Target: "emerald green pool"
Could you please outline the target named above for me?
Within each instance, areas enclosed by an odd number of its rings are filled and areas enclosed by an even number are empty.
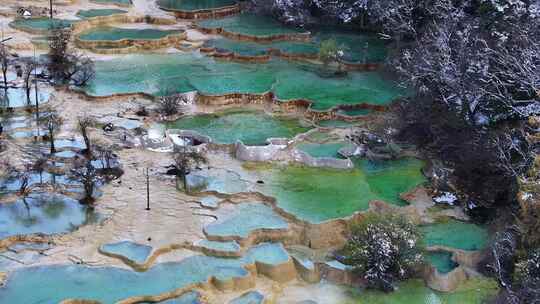
[[[456,268],[458,264],[452,261],[452,253],[448,252],[431,252],[427,253],[427,261],[439,271],[439,273],[447,273],[451,271]]]
[[[237,2],[234,0],[158,0],[158,6],[166,10],[173,10],[188,11],[203,10],[214,9],[233,5]]]
[[[469,280],[453,292],[445,293],[434,291],[425,286],[424,282],[420,280],[409,280],[400,284],[398,290],[389,293],[385,293],[371,290],[363,291],[350,290],[352,299],[343,304],[479,304],[484,303],[488,298],[497,294],[498,290],[498,286],[496,280],[484,279],[476,279],[474,278]]]
[[[222,28],[226,31],[241,34],[261,37],[266,36],[286,34],[303,32],[302,30],[284,25],[278,21],[270,17],[259,15],[245,13],[230,17],[219,19],[211,19],[200,21],[199,25],[204,28]]]
[[[479,250],[484,248],[489,242],[489,235],[486,228],[472,223],[469,223],[452,219],[445,219],[447,220],[435,224],[422,226],[421,229],[424,234],[424,240],[427,246],[435,246],[437,245],[466,250]]]
[[[375,200],[382,200],[395,205],[402,205],[406,203],[399,198],[400,193],[408,191],[425,181],[421,171],[424,162],[414,159],[402,159],[383,163],[372,163],[364,160],[356,162],[356,169],[347,171],[343,170],[326,169],[295,166],[288,166],[281,168],[270,168],[254,169],[264,183],[263,185],[258,185],[258,190],[263,193],[276,198],[278,206],[304,220],[317,223],[333,219],[347,217],[358,211],[366,210],[370,201]]]
[[[132,4],[132,1],[130,0],[89,0],[92,2],[100,4],[115,4],[123,6],[128,6]]]
[[[348,143],[342,142],[337,142],[335,143],[327,143],[323,144],[311,143],[302,143],[297,146],[297,150],[298,149],[308,154],[313,157],[325,157],[340,158],[338,151],[342,148],[346,147]]]
[[[60,19],[53,19],[42,17],[44,18],[40,18],[18,19],[9,24],[16,28],[20,28],[32,30],[41,30],[45,31],[49,30],[54,27],[67,28],[71,26],[75,21]]]
[[[77,12],[76,16],[82,18],[86,19],[87,18],[100,17],[113,15],[118,14],[125,14],[128,12],[127,11],[119,9],[91,9],[87,10],[81,10]]]
[[[174,30],[144,29],[119,28],[111,27],[98,27],[90,30],[79,35],[79,38],[82,40],[92,41],[99,40],[114,41],[126,39],[137,40],[153,40],[163,38],[167,36],[173,34],[178,33],[180,31]]]
[[[218,38],[207,41],[205,44],[206,47],[213,47],[217,49],[236,53],[245,56],[257,56],[266,54],[269,49],[277,49],[290,54],[300,54],[317,55],[318,51],[317,46],[311,43],[304,42],[284,41],[261,44],[259,43],[247,41],[238,41],[226,38]]]
[[[321,42],[328,39],[334,39],[339,47],[344,53],[343,60],[350,62],[355,62],[376,63],[384,61],[387,55],[387,50],[384,42],[373,35],[367,34],[361,34],[345,33],[334,30],[323,30],[325,31],[316,32],[310,42],[282,41],[260,44],[260,43],[245,41],[238,41],[226,38],[217,38],[206,42],[205,47],[214,47],[221,50],[231,51],[244,56],[254,56],[266,54],[269,49],[276,49],[288,54],[297,55],[301,54],[314,56],[318,55]]]
[[[261,111],[242,110],[238,109],[215,114],[204,114],[182,118],[174,122],[167,124],[167,129],[174,129],[193,130],[212,138],[214,142],[225,144],[230,144],[240,140],[245,144],[250,145],[264,145],[267,138],[276,137],[283,137],[288,138],[293,137],[297,134],[307,132],[309,128],[301,126],[298,119],[279,117],[272,116]]]
[[[334,39],[336,42],[338,47],[344,51],[344,55],[343,59],[346,61],[352,62],[375,63],[384,61],[387,56],[387,49],[385,43],[375,35],[371,34],[361,34],[349,32],[344,32],[333,29],[327,29],[316,32],[313,36],[313,41],[317,48],[318,53],[318,47],[323,40]]]
[[[338,113],[350,116],[364,116],[370,114],[372,111],[369,109],[350,109],[346,110],[339,110]]]
[[[96,76],[85,89],[90,95],[105,96],[120,93],[129,93],[142,92],[159,95],[160,89],[171,87],[179,92],[198,91],[203,94],[216,95],[235,92],[240,93],[261,93],[272,90],[279,99],[308,99],[314,102],[313,108],[323,110],[339,104],[355,104],[366,102],[373,104],[387,104],[405,92],[393,82],[385,79],[378,72],[351,72],[342,77],[327,75],[321,72],[320,67],[306,63],[289,62],[276,59],[264,64],[241,63],[215,60],[211,58],[189,54],[153,54],[145,55],[114,56],[111,60],[96,62]]]

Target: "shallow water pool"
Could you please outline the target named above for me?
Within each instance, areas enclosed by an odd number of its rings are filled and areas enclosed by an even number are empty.
[[[264,168],[255,170],[259,177],[265,184],[257,185],[257,189],[265,194],[276,198],[278,206],[304,220],[317,223],[332,219],[347,217],[358,211],[366,210],[371,200],[382,200],[395,205],[402,205],[407,204],[399,198],[399,194],[410,190],[425,181],[421,171],[424,162],[414,159],[403,159],[378,163],[371,163],[367,161],[357,161],[355,170],[343,170],[290,166],[270,169]]]
[[[118,14],[126,14],[127,12],[128,11],[117,9],[91,9],[87,10],[81,10],[77,12],[76,16],[84,19],[89,18],[107,16]]]
[[[199,22],[199,26],[206,28],[222,28],[226,31],[236,33],[254,36],[265,36],[296,33],[304,32],[300,29],[286,26],[271,17],[246,13],[226,18],[204,20]]]
[[[262,145],[266,144],[266,139],[273,137],[281,137],[290,138],[300,133],[307,132],[309,128],[301,126],[298,119],[279,117],[269,115],[261,111],[254,111],[237,109],[215,114],[204,114],[182,118],[176,121],[167,124],[167,129],[179,129],[196,131],[204,135],[211,137],[214,142],[225,144],[229,144],[234,143],[239,140],[248,145]]]
[[[114,41],[126,39],[137,40],[154,40],[166,37],[168,35],[179,33],[179,31],[175,30],[164,30],[147,28],[147,29],[118,28],[114,27],[98,27],[100,28],[95,28],[88,31],[84,32],[79,35],[79,39],[89,41]]]
[[[484,248],[489,242],[489,235],[486,228],[475,224],[452,219],[444,219],[446,220],[430,225],[421,226],[421,230],[424,234],[424,240],[427,246],[445,246],[465,250],[479,250]]]
[[[33,193],[28,197],[20,199],[13,203],[0,204],[0,239],[16,235],[23,235],[37,233],[49,234],[64,233],[72,231],[78,227],[90,223],[95,222],[98,218],[97,214],[87,207],[82,205],[77,201],[62,195]]]

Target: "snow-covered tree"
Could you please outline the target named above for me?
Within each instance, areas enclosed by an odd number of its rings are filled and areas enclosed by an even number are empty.
[[[402,216],[370,214],[352,227],[351,234],[342,252],[344,257],[343,262],[352,266],[355,271],[367,281],[368,287],[386,290],[392,290],[394,281],[405,279],[413,275],[415,269],[423,260],[421,241],[421,235],[416,226]]]

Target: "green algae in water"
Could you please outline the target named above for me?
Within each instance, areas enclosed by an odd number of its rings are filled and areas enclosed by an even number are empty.
[[[424,234],[424,240],[427,246],[435,246],[437,245],[466,250],[479,250],[484,248],[487,244],[489,240],[489,235],[487,229],[478,225],[452,219],[446,219],[448,220],[433,224],[422,226],[421,229]]]
[[[257,111],[237,110],[223,112],[218,114],[205,114],[182,118],[174,122],[167,124],[167,129],[179,129],[196,131],[204,135],[211,137],[213,141],[224,144],[234,143],[239,140],[248,145],[264,145],[267,138],[284,137],[289,138],[301,133],[308,131],[309,129],[300,125],[298,119],[274,117],[263,112]]]
[[[77,12],[76,16],[82,18],[89,18],[107,16],[118,14],[126,14],[127,12],[128,11],[117,9],[91,9],[87,10],[81,10]]]
[[[168,10],[173,10],[190,11],[201,10],[214,9],[233,5],[237,2],[234,0],[158,0],[158,5],[162,8]]]
[[[163,38],[169,35],[179,33],[179,31],[175,30],[144,29],[117,28],[112,27],[101,27],[90,30],[79,35],[80,40],[92,41],[96,40],[115,41],[124,39],[139,40],[153,40]]]
[[[236,16],[219,19],[211,19],[200,21],[199,26],[206,28],[222,28],[227,31],[230,32],[254,36],[266,36],[297,33],[303,32],[299,29],[286,26],[271,17],[259,15],[244,13]]]
[[[451,271],[459,265],[453,261],[452,260],[452,253],[444,251],[442,252],[431,252],[427,253],[427,261],[433,266],[441,273],[447,273]]]
[[[349,216],[358,211],[366,210],[370,200],[383,200],[394,205],[404,205],[405,203],[399,198],[399,194],[410,190],[426,180],[420,172],[424,162],[414,159],[403,159],[380,164],[370,164],[366,161],[357,161],[355,170],[344,170],[313,168],[294,166],[259,171],[265,184],[260,186],[262,192],[277,199],[278,206],[302,219],[316,223]]]
[[[29,19],[18,19],[12,22],[12,26],[23,28],[41,30],[48,30],[54,27],[69,28],[75,21],[61,19],[39,18],[31,18]]]
[[[134,93],[141,92],[158,95],[164,87],[173,87],[179,92],[198,91],[203,94],[214,95],[233,93],[263,93],[271,90],[281,100],[298,99],[308,99],[314,102],[313,109],[324,110],[339,104],[356,104],[364,102],[383,105],[406,93],[393,82],[386,80],[378,72],[351,72],[343,77],[327,77],[320,73],[321,67],[306,63],[291,62],[275,59],[263,64],[241,63],[216,60],[203,56],[192,54],[148,54],[144,55],[114,56],[111,60],[96,62],[96,76],[84,89],[88,94],[96,96],[107,96],[120,93]]]
[[[480,304],[498,293],[498,285],[496,281],[491,279],[485,279],[471,278],[461,285],[457,290],[447,293],[438,292],[430,289],[420,280],[409,280],[404,282],[399,285],[399,289],[393,292],[387,293],[369,290],[360,292],[355,290],[351,290],[354,299],[343,304]]]
[[[0,303],[29,303],[56,304],[67,298],[89,299],[99,301],[103,303],[114,303],[128,297],[144,295],[156,295],[199,282],[207,282],[210,277],[214,276],[223,280],[248,276],[249,272],[242,267],[249,263],[260,262],[272,263],[272,259],[267,256],[259,255],[253,247],[247,252],[245,257],[239,259],[219,258],[199,255],[186,258],[179,262],[172,262],[157,264],[145,272],[137,272],[115,267],[88,267],[80,265],[58,265],[20,268],[10,273],[8,282],[0,291]],[[268,255],[280,257],[285,249],[279,244],[261,244]],[[27,286],[33,286],[30,290]]]
[[[213,236],[227,237],[236,236],[244,238],[249,236],[250,233],[259,229],[284,229],[288,228],[288,224],[282,217],[277,214],[269,207],[261,203],[256,202],[254,203],[244,203],[238,206],[236,210],[228,216],[208,225],[204,228],[204,232],[208,235]]]

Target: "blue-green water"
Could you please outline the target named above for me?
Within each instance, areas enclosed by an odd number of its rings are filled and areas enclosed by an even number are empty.
[[[107,303],[113,303],[131,296],[144,295],[156,295],[197,282],[205,282],[212,276],[222,279],[248,276],[248,271],[243,268],[244,265],[258,261],[270,264],[283,254],[287,254],[280,244],[261,244],[248,251],[245,257],[238,259],[230,259],[201,256],[192,256],[181,261],[158,264],[145,272],[137,272],[115,267],[88,267],[80,265],[62,265],[31,267],[21,268],[10,273],[9,279],[5,287],[0,289],[0,303],[27,303],[56,304],[67,298],[90,299]],[[264,255],[258,253],[259,248],[264,248]]]
[[[434,224],[422,226],[421,229],[424,234],[424,240],[427,246],[435,246],[437,245],[466,250],[479,250],[484,248],[489,242],[489,235],[486,228],[475,224],[451,219],[447,219],[447,220]]]
[[[254,202],[252,203],[245,203],[238,205],[236,209],[231,213],[215,222],[208,225],[204,228],[205,233],[210,236],[231,237],[237,236],[243,238],[248,237],[250,233],[258,229],[284,229],[288,228],[288,224],[282,217],[277,214],[269,207],[261,203]]]
[[[136,243],[129,241],[122,241],[115,243],[105,244],[101,246],[101,251],[112,254],[123,256],[134,262],[141,264],[145,262],[150,255],[152,251],[152,247],[145,245]]]
[[[89,1],[101,4],[115,4],[124,6],[128,6],[132,4],[132,1],[130,0],[91,0]]]
[[[275,35],[304,32],[300,29],[286,26],[271,17],[246,13],[242,14],[230,17],[218,19],[208,19],[199,22],[199,25],[204,28],[222,28],[229,32],[261,37]]]
[[[231,252],[235,253],[240,251],[240,245],[235,241],[222,242],[216,241],[203,240],[199,242],[198,241],[197,245],[208,249],[216,250],[226,252]]]
[[[81,10],[77,12],[76,16],[84,19],[89,18],[107,16],[118,14],[126,14],[127,12],[128,11],[117,9],[91,9],[87,10]]]
[[[97,214],[90,209],[76,201],[65,196],[48,194],[32,193],[30,196],[20,199],[13,203],[8,203],[0,204],[0,239],[16,235],[23,235],[37,233],[49,234],[64,233],[72,231],[78,227],[85,224],[97,221]]]
[[[405,205],[406,203],[399,198],[399,194],[410,190],[426,181],[421,172],[423,162],[415,159],[402,159],[393,161],[379,162],[370,162],[365,160],[355,161],[355,169],[347,170],[312,168],[297,166],[287,166],[283,168],[267,168],[255,169],[260,179],[264,181],[264,185],[258,185],[258,190],[265,194],[276,198],[278,206],[302,219],[316,223],[349,216],[358,211],[368,210],[370,200],[382,200],[393,205]]]
[[[262,304],[264,300],[264,296],[260,293],[256,291],[251,291],[245,293],[238,297],[232,300],[229,304]]]
[[[185,117],[173,122],[167,124],[167,129],[179,129],[196,131],[204,135],[211,137],[214,142],[225,144],[235,143],[239,140],[248,145],[265,145],[268,138],[274,138],[279,137],[290,138],[300,133],[307,132],[309,128],[301,126],[298,119],[272,116],[261,111],[255,111],[235,109],[219,113],[211,114],[204,114],[193,116]]]
[[[39,18],[21,19],[14,20],[10,25],[20,28],[25,28],[30,30],[34,30],[47,31],[54,27],[66,28],[70,27],[74,21],[61,19],[52,19],[44,17]]]
[[[154,40],[166,37],[168,35],[180,33],[180,31],[176,30],[162,30],[149,28],[145,29],[118,28],[112,27],[100,27],[98,28],[94,28],[88,31],[82,33],[78,36],[81,40],[92,41],[116,41],[125,39],[138,40]]]
[[[297,146],[298,149],[308,154],[313,157],[323,157],[340,158],[338,151],[342,148],[347,146],[347,142],[337,142],[335,143],[326,143],[322,144],[314,143],[302,143]]]
[[[168,300],[161,302],[158,303],[162,304],[202,304],[202,302],[198,299],[200,298],[200,294],[196,292],[188,292],[180,297],[173,299]],[[145,304],[149,304],[151,303],[143,302]]]
[[[30,104],[27,98],[25,89],[21,88],[11,88],[7,90],[7,95],[3,96],[3,98],[0,103],[0,105],[3,105],[11,107],[23,107],[27,106],[31,107],[35,106],[36,102],[35,95],[35,90],[33,87],[30,91]],[[49,101],[50,93],[46,90],[42,90],[38,88],[38,101],[40,105]]]
[[[219,8],[232,5],[237,2],[234,0],[158,0],[158,4],[161,8],[169,10],[193,11],[198,10],[203,10]]]
[[[90,95],[105,96],[121,93],[130,93],[143,92],[157,95],[166,88],[172,88],[178,92],[198,91],[203,94],[215,95],[231,93],[262,93],[271,90],[281,100],[296,99],[307,99],[313,101],[315,109],[326,109],[339,104],[356,104],[364,102],[375,104],[387,104],[404,93],[396,84],[385,79],[378,72],[351,72],[342,77],[330,76],[320,71],[321,67],[306,63],[289,62],[276,59],[264,64],[241,63],[215,60],[211,58],[189,54],[154,54],[144,55],[117,56],[110,60],[96,62],[96,76],[85,89]]]
[[[458,264],[452,261],[452,254],[449,252],[429,252],[427,255],[427,261],[432,265],[441,273],[447,273],[451,271],[456,268]]]
[[[342,60],[355,63],[378,63],[384,61],[387,55],[386,44],[375,36],[369,34],[345,33],[335,30],[324,30],[315,33],[310,41],[306,42],[292,41],[280,41],[268,43],[259,43],[247,41],[239,41],[222,37],[210,40],[205,43],[205,47],[213,47],[219,50],[233,52],[245,56],[256,56],[266,54],[269,49],[275,49],[290,55],[299,55],[318,56],[321,43],[326,40],[333,39],[343,54]],[[221,20],[205,21],[207,23],[213,23],[218,24]],[[246,29],[236,29],[247,33],[251,28],[247,27]]]

